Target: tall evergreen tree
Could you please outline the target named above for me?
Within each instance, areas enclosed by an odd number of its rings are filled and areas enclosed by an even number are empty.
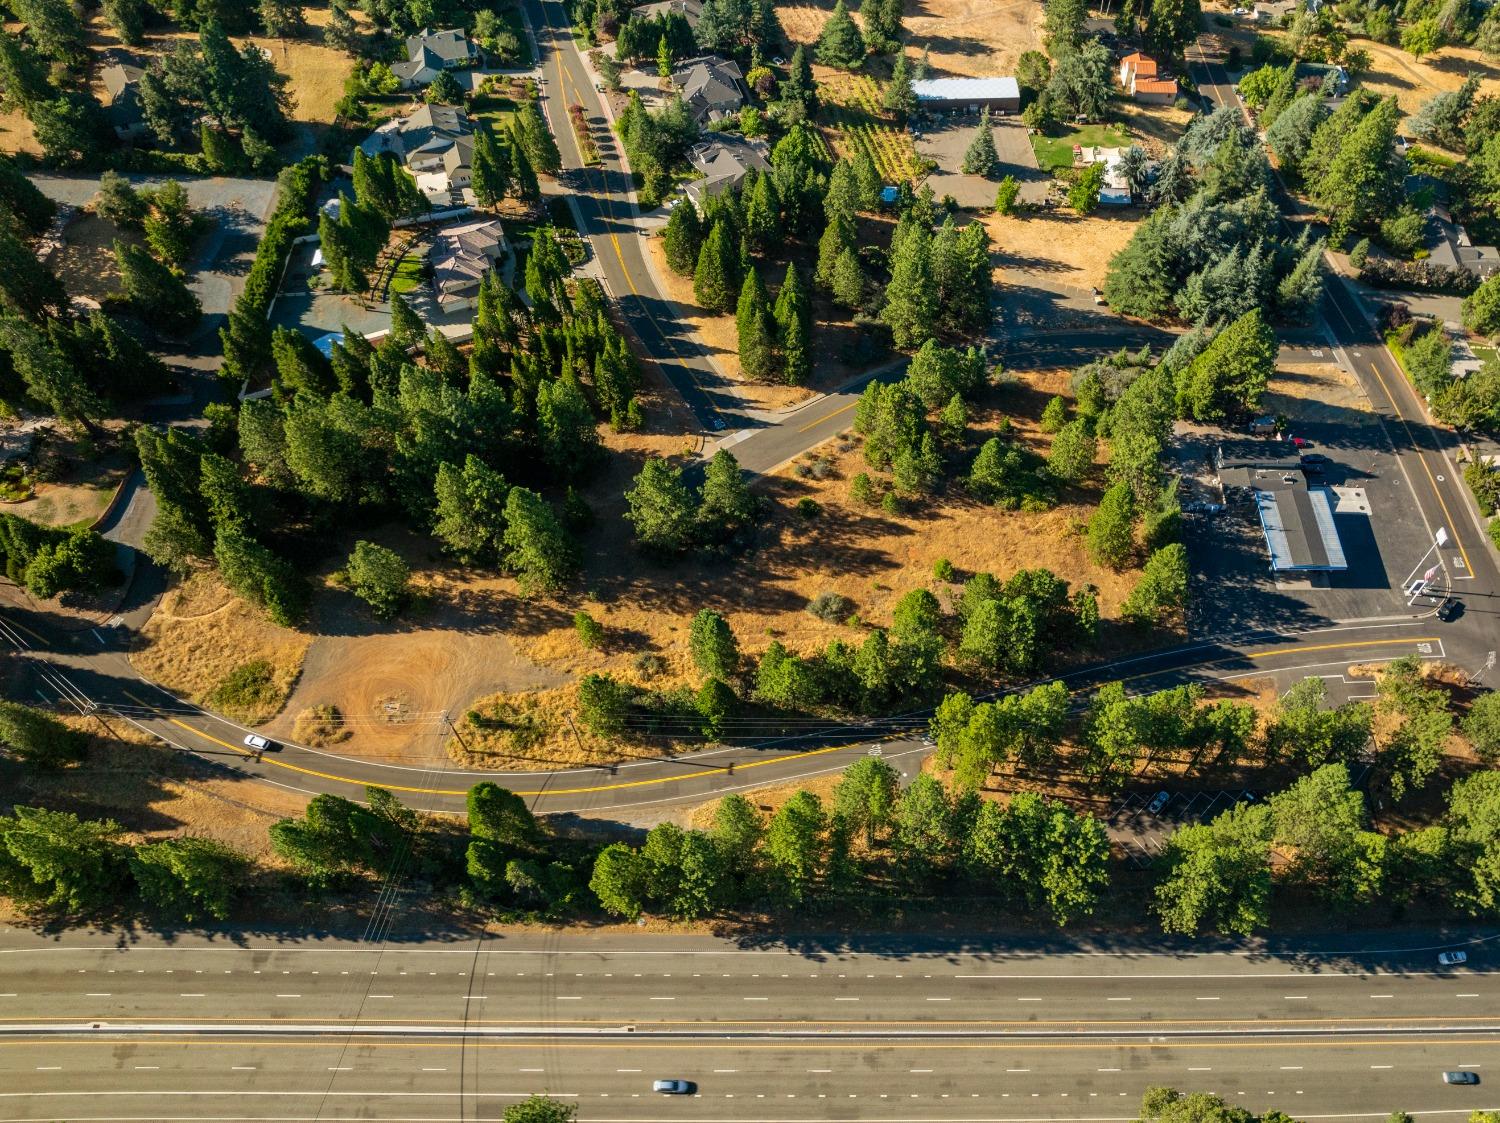
[[[826,65],[854,70],[862,64],[866,48],[863,36],[849,13],[843,0],[836,0],[835,6],[824,26],[817,42],[816,51],[818,60]]]
[[[893,253],[892,276],[881,312],[881,318],[891,328],[896,346],[903,349],[914,349],[934,333],[938,316],[937,298],[931,271],[931,235],[924,224],[912,223]]]
[[[679,275],[690,276],[694,274],[702,247],[704,234],[696,208],[691,205],[680,205],[673,209],[663,230],[663,248],[669,266]]]
[[[978,128],[964,155],[961,168],[964,174],[988,177],[997,165],[998,160],[988,108],[981,111]]]
[[[736,314],[739,359],[744,373],[751,378],[765,378],[775,372],[775,333],[767,294],[757,269],[751,267],[746,273],[739,297]]]
[[[718,220],[714,224],[700,251],[694,274],[694,294],[699,304],[708,311],[723,312],[734,306],[739,284],[738,274],[739,266],[737,253],[731,232],[724,220]]]

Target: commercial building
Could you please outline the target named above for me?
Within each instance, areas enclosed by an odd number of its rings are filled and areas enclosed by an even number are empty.
[[[978,112],[982,109],[1004,112],[1018,112],[1020,108],[1020,89],[1015,77],[1005,76],[989,78],[951,78],[929,79],[913,82],[912,89],[921,108],[930,112],[958,111],[963,112]]]

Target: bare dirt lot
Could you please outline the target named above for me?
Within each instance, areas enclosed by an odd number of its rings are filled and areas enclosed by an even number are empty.
[[[905,23],[909,42],[918,54],[926,47],[934,73],[977,77],[1013,74],[1020,54],[1029,49],[1039,49],[1043,6],[1031,0],[917,0],[907,5]],[[834,4],[821,0],[815,4],[777,5],[777,13],[792,42],[815,42]]]
[[[112,222],[87,211],[78,211],[64,230],[60,246],[47,259],[47,263],[63,281],[70,295],[89,297],[98,302],[119,289],[120,274],[112,246],[117,239],[126,244],[142,245],[144,241],[139,231],[121,229]]]
[[[1087,217],[1051,211],[1022,215],[987,215],[983,220],[990,233],[1004,278],[1014,274],[1020,283],[1039,281],[1064,284],[1082,289],[1102,287],[1109,260],[1130,240],[1136,229],[1138,217],[1132,212],[1097,213]]]

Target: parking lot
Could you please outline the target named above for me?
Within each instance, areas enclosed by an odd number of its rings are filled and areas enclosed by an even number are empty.
[[[1160,854],[1167,838],[1180,827],[1208,821],[1238,802],[1259,800],[1264,794],[1241,789],[1225,789],[1197,792],[1162,788],[1155,791],[1129,792],[1120,797],[1104,820],[1111,839],[1123,849],[1131,866],[1137,869],[1144,869]],[[1164,794],[1168,797],[1156,812],[1150,806]]]

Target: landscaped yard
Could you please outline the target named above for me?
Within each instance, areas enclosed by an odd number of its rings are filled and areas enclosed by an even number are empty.
[[[415,290],[422,284],[425,261],[425,253],[409,253],[398,263],[389,286],[392,293],[404,294]]]
[[[1094,146],[1117,147],[1128,146],[1131,142],[1127,134],[1117,125],[1105,124],[1090,124],[1056,137],[1045,136],[1038,134],[1031,137],[1039,166],[1045,171],[1052,172],[1072,166],[1074,161],[1073,146]]]

